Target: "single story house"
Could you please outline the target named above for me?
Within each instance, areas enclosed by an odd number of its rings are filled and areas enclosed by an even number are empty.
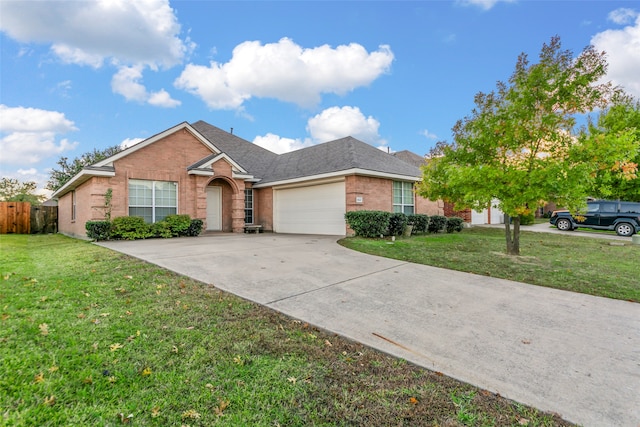
[[[203,121],[191,123],[183,122],[84,169],[53,194],[59,205],[59,231],[68,235],[86,236],[85,222],[104,219],[108,203],[111,217],[141,215],[149,224],[158,221],[171,214],[186,214],[203,220],[207,231],[242,232],[246,224],[258,224],[265,232],[343,235],[350,233],[344,217],[346,212],[357,210],[382,210],[391,212],[422,213],[429,215],[443,214],[443,204],[425,199],[415,194],[414,185],[422,179],[419,164],[425,159],[411,152],[387,153],[352,137],[347,137],[279,155]],[[104,198],[110,188],[110,203]]]

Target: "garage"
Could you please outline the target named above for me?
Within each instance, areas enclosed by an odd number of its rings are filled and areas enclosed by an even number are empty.
[[[301,187],[274,189],[274,231],[280,233],[309,234],[338,235],[346,235],[346,226],[344,215],[346,210],[345,181],[326,183]]]

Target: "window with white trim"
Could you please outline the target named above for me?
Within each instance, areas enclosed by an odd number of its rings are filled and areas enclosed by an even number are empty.
[[[73,190],[71,192],[71,219],[72,221],[76,220],[76,213],[77,203],[76,192],[77,191]]]
[[[414,214],[414,191],[412,182],[393,181],[393,212],[401,212],[407,214]]]
[[[253,188],[249,188],[244,190],[245,214],[245,224],[253,224],[254,219],[253,202]]]
[[[146,223],[153,223],[161,221],[169,215],[177,214],[177,182],[129,179],[129,216],[140,216],[144,218]]]

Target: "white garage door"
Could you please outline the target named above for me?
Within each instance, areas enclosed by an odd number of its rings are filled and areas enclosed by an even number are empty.
[[[281,233],[340,235],[345,235],[346,227],[344,216],[346,210],[345,191],[345,183],[342,181],[333,183],[277,190],[274,195],[274,231]]]

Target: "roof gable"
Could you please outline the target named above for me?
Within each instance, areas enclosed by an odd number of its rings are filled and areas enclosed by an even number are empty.
[[[216,146],[219,150],[227,155],[235,162],[239,165],[241,169],[253,175],[258,179],[264,178],[267,171],[273,162],[277,160],[279,155],[235,135],[202,121],[198,121],[190,125],[196,130],[212,144]]]
[[[181,130],[189,131],[194,137],[214,153],[218,155],[221,151],[194,128],[186,122],[183,122],[175,126],[142,141],[103,160],[92,165],[93,167],[112,166],[114,162],[156,142],[172,134]]]

